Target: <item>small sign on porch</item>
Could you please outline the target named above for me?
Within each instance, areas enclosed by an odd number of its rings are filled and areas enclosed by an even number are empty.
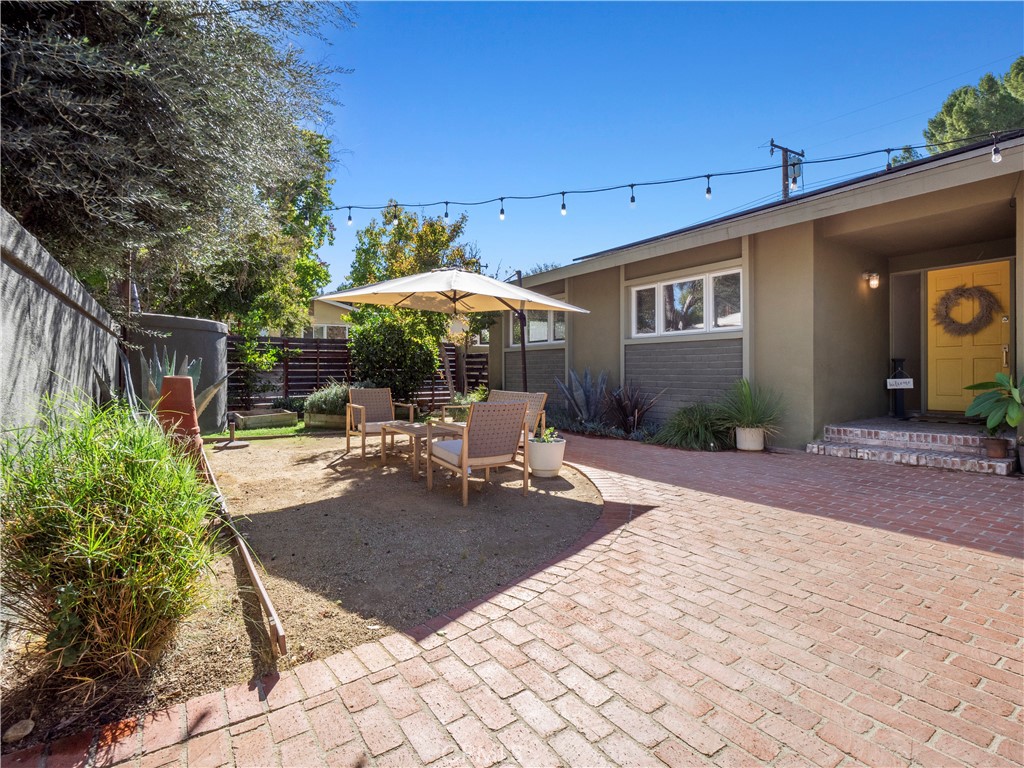
[[[888,390],[894,390],[913,389],[914,385],[914,380],[911,378],[888,378],[886,381]]]

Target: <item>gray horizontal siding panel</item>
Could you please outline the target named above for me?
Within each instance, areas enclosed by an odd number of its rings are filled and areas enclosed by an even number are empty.
[[[698,402],[706,402],[717,399],[735,380],[742,377],[742,339],[709,339],[708,340],[627,345],[625,349],[625,380],[640,387],[652,395],[665,390],[648,416],[653,422],[662,424],[679,408]]]
[[[527,383],[531,392],[548,392],[548,404],[564,404],[554,379],[564,379],[565,351],[562,347],[545,349],[527,350]],[[522,391],[522,370],[521,355],[518,350],[504,352],[504,389],[518,391]]]

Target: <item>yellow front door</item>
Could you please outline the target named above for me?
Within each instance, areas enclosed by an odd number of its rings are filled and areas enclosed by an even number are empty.
[[[928,376],[927,410],[964,412],[977,393],[963,390],[965,386],[981,381],[989,381],[999,370],[1010,374],[1010,331],[1012,326],[1011,279],[1010,261],[1003,261],[930,271],[927,277],[928,336],[927,340]],[[949,291],[960,286],[986,288],[999,299],[1002,309],[996,311],[990,324],[976,333],[962,336],[949,334],[934,318],[935,305]],[[959,323],[969,323],[978,313],[978,301],[969,298],[960,301],[950,312],[950,318]]]

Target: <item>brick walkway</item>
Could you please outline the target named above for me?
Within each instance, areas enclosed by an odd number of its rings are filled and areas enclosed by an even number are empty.
[[[522,766],[567,765],[868,766],[1007,766],[1024,764],[1022,689],[1022,559],[1022,481],[795,454],[694,454],[614,441],[572,438],[567,455],[593,479],[606,499],[605,515],[573,553],[463,611],[258,683],[212,694],[132,723],[9,756],[3,765],[163,765]]]

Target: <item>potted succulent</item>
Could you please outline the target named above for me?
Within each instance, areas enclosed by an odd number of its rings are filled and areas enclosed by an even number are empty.
[[[554,428],[549,427],[542,432],[538,430],[533,437],[529,438],[529,465],[532,474],[538,477],[554,477],[558,475],[564,458],[565,440],[559,436]]]
[[[738,379],[719,405],[722,425],[735,430],[736,446],[739,450],[760,451],[764,449],[765,437],[777,434],[783,411],[779,395],[771,390],[754,386],[746,379]]]
[[[981,441],[989,458],[1005,458],[1008,453],[1008,441],[996,435],[1005,426],[1016,429],[1024,419],[1024,407],[1021,400],[1021,390],[1019,384],[1015,384],[1013,377],[1001,372],[995,374],[994,381],[981,382],[970,385],[964,389],[981,392],[966,410],[965,415],[969,417],[978,417],[985,420],[984,428],[989,436]]]

